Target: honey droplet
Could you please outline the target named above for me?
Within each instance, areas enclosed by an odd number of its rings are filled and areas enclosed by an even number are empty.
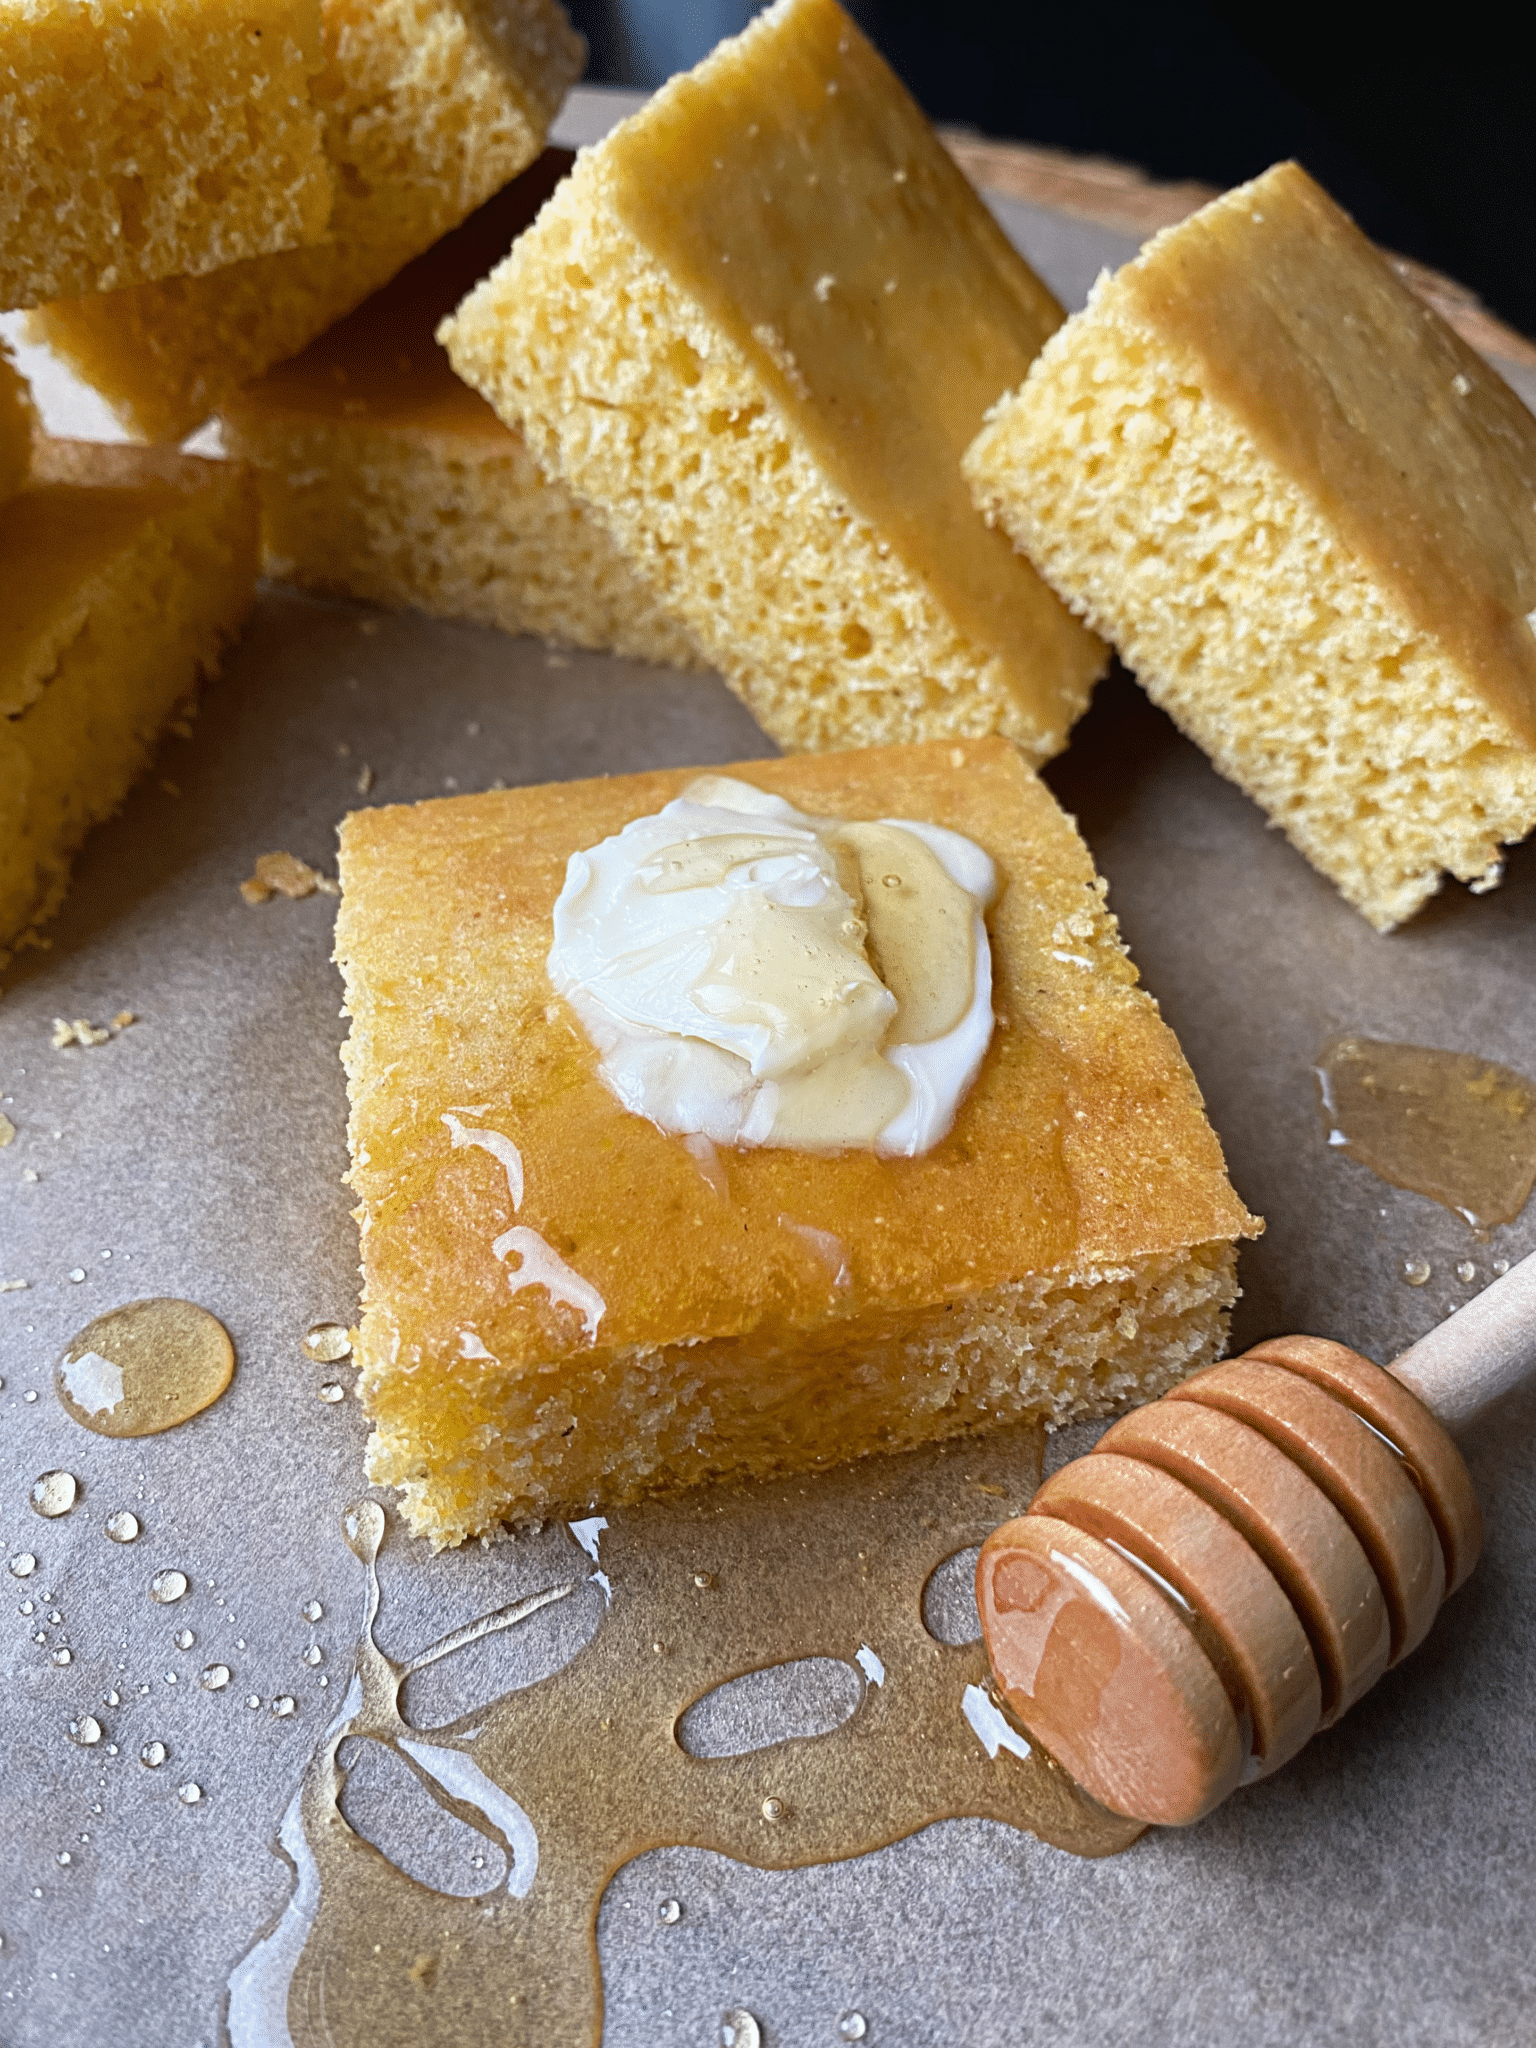
[[[185,1650],[190,1648],[195,1644],[196,1638],[194,1632],[189,1628],[183,1628],[175,1633],[173,1640],[175,1645],[178,1649]]]
[[[201,1786],[194,1781],[187,1781],[178,1787],[177,1795],[180,1802],[185,1805],[194,1805],[200,1802],[204,1796]]]
[[[1501,1257],[1494,1260],[1492,1264],[1492,1270],[1495,1277],[1502,1277],[1510,1271],[1510,1261],[1506,1258]]]
[[[304,1603],[300,1611],[304,1619],[312,1623],[317,1622],[323,1618],[324,1610],[322,1603],[317,1599],[312,1599]]]
[[[352,1348],[351,1334],[346,1325],[333,1321],[321,1321],[312,1325],[302,1340],[302,1348],[309,1358],[318,1363],[335,1363],[350,1356]]]
[[[345,1397],[345,1388],[338,1382],[330,1381],[322,1384],[317,1391],[319,1400],[328,1405],[340,1403]]]
[[[160,1768],[167,1759],[169,1753],[165,1743],[157,1738],[145,1742],[139,1752],[139,1760],[144,1767],[152,1770]]]
[[[102,1730],[98,1721],[90,1715],[85,1715],[68,1723],[68,1731],[70,1738],[78,1747],[93,1747],[101,1740]]]
[[[51,1653],[51,1661],[54,1665],[62,1667],[69,1665],[72,1661],[72,1652],[67,1646],[61,1646]]]
[[[312,1644],[305,1649],[302,1655],[302,1660],[305,1665],[312,1668],[318,1666],[323,1660],[323,1651],[319,1645]]]
[[[200,1683],[205,1690],[214,1691],[222,1690],[230,1683],[231,1673],[229,1667],[219,1662],[205,1667],[200,1676]]]
[[[34,1481],[30,1493],[30,1504],[40,1516],[51,1519],[63,1516],[72,1510],[78,1497],[78,1483],[73,1474],[63,1470],[52,1470],[42,1474]]]
[[[867,2034],[867,2024],[863,2015],[855,2010],[848,2010],[841,2015],[837,2024],[837,2032],[840,2040],[848,2042],[856,2042],[864,2040]]]
[[[12,1575],[18,1578],[26,1578],[36,1570],[37,1560],[33,1553],[22,1552],[14,1555],[9,1559],[8,1568]]]
[[[1463,1284],[1470,1284],[1476,1278],[1476,1268],[1473,1262],[1468,1259],[1457,1263],[1455,1270],[1456,1278]]]
[[[718,2037],[720,2048],[761,2048],[761,2034],[757,2021],[751,2013],[743,2008],[733,2008],[722,2012]]]
[[[120,1544],[127,1544],[137,1540],[141,1532],[141,1526],[136,1515],[125,1509],[113,1512],[104,1523],[105,1534],[113,1541]]]
[[[1473,1055],[1346,1035],[1328,1040],[1319,1054],[1315,1072],[1328,1141],[1393,1185],[1417,1192],[1456,1212],[1477,1231],[1516,1219],[1536,1183],[1536,1085],[1520,1073]]]
[[[769,1796],[762,1801],[761,1810],[764,1820],[774,1824],[784,1817],[786,1811],[783,1800]]]
[[[383,1509],[376,1501],[364,1500],[348,1508],[343,1515],[343,1536],[354,1555],[365,1564],[372,1564],[377,1557],[386,1527]]]
[[[296,1702],[292,1696],[280,1696],[273,1699],[271,1706],[271,1713],[278,1718],[289,1718],[296,1712]]]
[[[159,1604],[172,1604],[185,1596],[189,1587],[189,1581],[184,1573],[175,1569],[165,1569],[155,1574],[150,1581],[150,1597]]]
[[[1401,1276],[1408,1285],[1417,1287],[1425,1285],[1432,1276],[1432,1267],[1428,1261],[1419,1256],[1411,1256],[1403,1260],[1401,1267]]]
[[[675,1898],[668,1897],[660,1900],[657,1905],[656,1916],[659,1923],[668,1926],[677,1924],[681,1917],[682,1909],[679,1901]]]
[[[216,1318],[191,1302],[170,1298],[136,1301],[96,1319],[71,1340],[55,1370],[55,1391],[67,1414],[90,1430],[116,1439],[157,1434],[185,1422],[215,1402],[229,1385],[235,1364],[231,1339]]]

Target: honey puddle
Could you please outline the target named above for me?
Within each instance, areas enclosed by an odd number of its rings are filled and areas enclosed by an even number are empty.
[[[570,1525],[568,1560],[543,1588],[400,1662],[384,1656],[373,1638],[380,1597],[375,1561],[388,1525],[383,1507],[368,1499],[347,1512],[344,1534],[367,1571],[363,1629],[352,1684],[283,1818],[279,1842],[295,1873],[288,1907],[231,1976],[227,2023],[233,2048],[403,2048],[424,2038],[535,2048],[597,2048],[604,2011],[594,1925],[606,1883],[625,1862],[662,1844],[706,1848],[762,1868],[785,1869],[864,1855],[947,1817],[1000,1819],[1082,1856],[1124,1849],[1142,1830],[1099,1807],[1003,1717],[990,1695],[982,1645],[940,1643],[922,1622],[923,1591],[941,1563],[1026,1506],[1040,1478],[1041,1434],[1026,1427],[801,1479],[705,1491]],[[406,1718],[405,1678],[594,1584],[607,1604],[595,1638],[563,1668],[421,1737]],[[678,1738],[686,1712],[733,1680],[805,1659],[839,1659],[858,1688],[854,1710],[832,1729],[732,1755],[690,1755]],[[405,1871],[417,1859],[413,1841],[348,1825],[348,1768],[371,1754],[381,1776],[406,1769],[447,1822],[480,1835],[486,1877],[452,1895]]]
[[[211,1314],[187,1300],[160,1298],[133,1302],[99,1317],[70,1340],[55,1369],[55,1390],[61,1404],[73,1419],[96,1433],[115,1438],[140,1437],[160,1433],[189,1420],[219,1398],[231,1382],[235,1355],[228,1333]]]
[[[1393,1185],[1423,1194],[1461,1215],[1479,1233],[1518,1217],[1536,1182],[1536,1085],[1515,1071],[1471,1055],[1346,1035],[1332,1038],[1322,1047],[1315,1070],[1328,1141]]]

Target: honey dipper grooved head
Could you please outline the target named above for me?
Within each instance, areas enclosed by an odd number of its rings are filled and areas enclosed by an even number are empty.
[[[1479,1550],[1480,1519],[1460,1454],[1434,1417],[1391,1375],[1342,1346],[1290,1337],[1192,1377],[1171,1396],[1122,1418],[1089,1455],[1051,1476],[1025,1514],[992,1533],[978,1561],[976,1593],[998,1690],[1015,1716],[1104,1806],[1146,1822],[1183,1823],[1202,1817],[1237,1785],[1275,1770],[1421,1640],[1447,1590],[1462,1582]]]

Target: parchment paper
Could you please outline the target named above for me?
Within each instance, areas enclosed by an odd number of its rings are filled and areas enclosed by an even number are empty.
[[[246,907],[236,889],[259,853],[280,848],[333,868],[333,832],[367,763],[376,801],[768,751],[719,683],[272,590],[185,740],[86,849],[49,947],[9,970],[0,1007],[0,1101],[19,1135],[0,1155],[0,1276],[30,1283],[0,1298],[0,1540],[40,1561],[25,1581],[0,1571],[3,1730],[0,2041],[37,2048],[218,2043],[229,1973],[288,1898],[292,1873],[271,1847],[288,1796],[346,1684],[358,1631],[359,1572],[337,1535],[340,1509],[361,1493],[362,1415],[315,1392],[351,1369],[311,1365],[298,1346],[309,1322],[354,1314],[356,1246],[343,1187],[345,1104],[329,898]],[[846,2008],[865,2015],[869,2043],[950,2044],[1495,2044],[1532,2038],[1536,1782],[1530,1727],[1536,1675],[1536,1389],[1482,1424],[1467,1448],[1489,1523],[1485,1561],[1416,1655],[1282,1773],[1190,1831],[1149,1836],[1120,1858],[1085,1864],[991,1823],[948,1823],[860,1862],[771,1876],[699,1852],[654,1851],[615,1878],[598,1926],[611,2044],[711,2044],[724,2007],[748,2007],[772,2048],[831,2043]],[[1536,1247],[1536,1211],[1482,1246],[1450,1215],[1328,1152],[1313,1105],[1310,1060],[1339,1028],[1477,1052],[1536,1074],[1536,847],[1514,853],[1503,888],[1481,900],[1452,887],[1402,934],[1378,938],[1121,675],[1106,683],[1050,779],[1094,849],[1139,966],[1191,1058],[1241,1192],[1270,1228],[1243,1256],[1236,1346],[1282,1329],[1316,1330],[1387,1358],[1468,1296],[1453,1270]],[[91,1437],[66,1418],[51,1392],[51,1364],[72,1332],[110,1305],[163,1291],[206,1304],[234,1333],[240,1366],[225,1400],[179,1432],[135,1443]],[[432,1558],[395,1535],[383,1558],[385,1639],[437,1635],[539,1582],[542,1539]],[[1069,302],[1126,240],[1005,200],[998,215]],[[31,1479],[53,1466],[76,1473],[84,1495],[70,1517],[45,1523],[26,1504]],[[104,1020],[127,1007],[141,1020],[101,1047],[51,1050],[53,1018]],[[580,1649],[571,1629],[505,1650],[502,1689]],[[616,96],[579,95],[561,139],[584,140]],[[175,1607],[150,1602],[149,1577],[173,1565],[194,1581]],[[85,424],[62,380],[45,391],[54,430]],[[137,1544],[108,1542],[103,1520],[124,1505],[144,1523]],[[66,1724],[91,1712],[105,1731],[94,1748],[73,1745]],[[418,2039],[448,2048],[422,1992]],[[1398,1276],[1412,1253],[1434,1266],[1417,1291]],[[214,1660],[234,1674],[219,1693],[197,1683]],[[151,1738],[170,1750],[157,1771],[137,1761]],[[662,1896],[683,1904],[675,1926],[656,1920]]]

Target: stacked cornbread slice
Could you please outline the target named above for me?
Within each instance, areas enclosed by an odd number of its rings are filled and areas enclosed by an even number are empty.
[[[0,953],[53,912],[63,895],[71,857],[90,827],[118,808],[167,719],[215,667],[254,599],[257,531],[254,488],[245,469],[157,450],[38,440],[29,483],[0,508]]]
[[[511,254],[442,329],[452,364],[526,440],[537,460],[598,512],[643,576],[775,739],[792,748],[845,746],[955,734],[1005,733],[1038,762],[1061,748],[1107,653],[972,508],[958,464],[990,404],[1016,385],[1063,314],[974,194],[909,97],[834,0],[782,0],[588,152]]]
[[[1295,165],[1281,165],[1158,237],[1049,342],[1021,388],[998,407],[965,460],[977,503],[1085,619],[1112,641],[1152,695],[1380,930],[1413,915],[1448,873],[1483,889],[1498,881],[1501,849],[1536,826],[1536,420],[1504,384],[1402,281],[1329,199]]]
[[[680,667],[699,665],[688,636],[660,607],[594,515],[540,470],[523,441],[453,372],[433,333],[438,322],[505,253],[570,164],[568,154],[553,151],[294,359],[278,365],[227,403],[221,416],[227,448],[258,471],[265,570],[307,587]]]
[[[584,54],[555,0],[367,0],[324,0],[325,66],[314,91],[324,115],[324,149],[335,183],[326,243],[228,265],[220,270],[47,305],[33,316],[32,329],[102,393],[132,433],[149,440],[179,441],[237,390],[275,362],[296,353],[531,162]]]
[[[309,94],[322,65],[321,0],[7,0],[0,12],[0,307],[13,308],[212,267],[314,242],[324,234],[331,208],[332,177],[323,146],[321,113]]]

